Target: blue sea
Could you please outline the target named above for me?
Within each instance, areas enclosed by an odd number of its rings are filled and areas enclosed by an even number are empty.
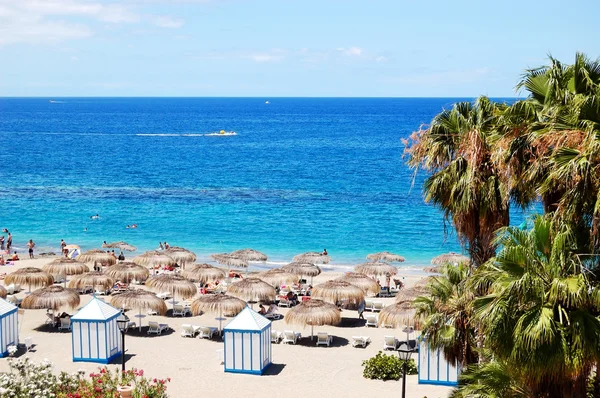
[[[451,107],[459,98],[53,98],[0,98],[0,137],[3,149],[0,155],[0,228],[10,229],[16,247],[23,249],[29,238],[37,242],[37,252],[57,250],[61,238],[87,249],[101,246],[103,241],[124,240],[138,247],[138,252],[157,248],[159,241],[192,249],[203,261],[212,253],[249,247],[265,252],[273,264],[289,262],[295,253],[328,250],[334,268],[364,262],[367,253],[386,250],[406,256],[405,267],[426,266],[431,258],[444,252],[461,250],[452,229],[445,229],[442,213],[422,199],[423,174],[416,175],[404,164],[402,140],[445,108]],[[236,131],[237,136],[205,136],[220,129]],[[521,223],[523,215],[515,211],[512,215],[513,223]],[[137,223],[138,229],[125,228]],[[98,213],[99,220],[89,218]]]

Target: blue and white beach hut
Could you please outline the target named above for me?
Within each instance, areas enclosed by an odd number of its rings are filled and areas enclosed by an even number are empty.
[[[121,354],[121,338],[119,329],[116,320],[121,311],[94,297],[90,302],[71,318],[73,358],[73,362],[94,362],[107,364]]]
[[[246,306],[224,329],[224,370],[227,372],[257,374],[262,374],[271,363],[271,321],[250,308]]]
[[[447,361],[444,357],[442,350],[432,349],[427,342],[425,338],[420,341],[419,348],[418,375],[418,384],[426,384],[450,386],[456,386],[458,383],[458,377],[460,370],[456,365]]]
[[[17,307],[5,300],[0,298],[0,357],[4,357],[8,355],[8,347],[12,345],[18,346],[18,311]]]

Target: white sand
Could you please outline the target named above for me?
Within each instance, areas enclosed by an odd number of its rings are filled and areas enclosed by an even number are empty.
[[[300,345],[273,344],[272,353],[273,363],[267,375],[261,376],[225,373],[217,357],[217,350],[223,348],[223,343],[215,340],[184,338],[180,336],[181,325],[185,323],[197,325],[219,326],[214,316],[205,314],[197,317],[176,318],[159,316],[149,316],[144,319],[144,326],[150,320],[168,323],[173,329],[172,333],[139,337],[127,335],[126,340],[127,360],[126,367],[143,369],[148,377],[171,378],[167,391],[171,397],[220,396],[240,395],[245,396],[297,397],[330,396],[398,396],[401,391],[401,381],[385,381],[368,380],[362,377],[362,361],[373,356],[382,348],[384,335],[394,335],[399,338],[405,338],[405,334],[398,330],[352,326],[353,321],[357,319],[357,311],[346,311],[342,312],[343,322],[339,327],[328,326],[316,327],[314,332],[325,331],[334,336],[333,347],[318,347],[308,338],[303,338]],[[45,310],[25,310],[24,315],[20,316],[20,342],[26,337],[32,337],[36,345],[33,352],[26,354],[37,362],[47,357],[55,366],[55,370],[75,371],[82,368],[90,372],[98,369],[98,364],[82,362],[72,362],[71,333],[56,331],[43,323],[46,319]],[[416,375],[407,377],[407,397],[439,398],[448,396],[450,388],[437,386],[419,385]],[[21,261],[16,266],[0,267],[0,273],[9,273],[21,267],[30,266],[41,267],[53,259],[47,258]],[[364,349],[352,347],[350,337],[354,335],[369,336],[373,342]],[[286,325],[282,319],[274,322],[272,328],[279,331],[293,329],[302,333],[303,337],[310,336],[310,328],[303,329]],[[314,284],[338,277],[340,273],[326,272],[315,278]],[[7,361],[0,358],[0,372],[8,371]],[[409,286],[420,278],[405,276],[405,283]],[[82,295],[80,308],[91,299],[91,295]],[[121,367],[118,361],[108,367]],[[394,299],[379,299],[390,304]],[[24,291],[18,294],[19,299],[25,296]],[[76,313],[76,309],[66,311]]]

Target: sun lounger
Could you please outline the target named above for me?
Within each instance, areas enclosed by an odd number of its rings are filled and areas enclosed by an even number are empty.
[[[366,323],[365,326],[367,327],[371,326],[378,327],[378,319],[377,315],[373,314],[369,314],[365,316]]]
[[[384,307],[383,302],[377,301],[375,302],[373,302],[373,312],[380,312]]]
[[[70,331],[71,329],[71,321],[70,317],[66,317],[64,318],[60,318],[59,332],[61,330],[66,330]]]
[[[22,299],[18,299],[15,295],[7,295],[6,300],[7,301],[11,303],[16,306],[20,306]]]
[[[15,288],[14,284],[11,284],[5,287],[7,291],[7,294],[12,295],[15,293]]]
[[[158,297],[164,300],[169,299],[170,297],[170,293],[168,292],[160,292],[162,293],[158,293],[157,296]]]
[[[290,344],[296,344],[297,340],[301,337],[301,333],[288,330],[283,332],[283,336],[282,341],[283,344],[287,343]]]
[[[14,284],[14,292],[17,293],[21,291],[21,287],[20,284],[16,283],[18,284]]]
[[[158,324],[160,323],[150,321],[149,324],[148,334],[152,333],[153,334],[160,334],[165,330],[169,329],[169,326],[166,324]]]
[[[33,339],[32,337],[26,337],[24,338],[24,342],[26,349],[26,351],[30,351],[33,347],[34,346]]]
[[[329,347],[333,340],[333,336],[328,335],[328,333],[324,332],[319,332],[317,335],[317,340],[316,344],[317,346],[321,345],[325,345]]]
[[[182,325],[183,331],[182,329],[181,336],[184,337],[195,337],[198,333],[200,329],[200,326],[196,326],[189,324],[184,324]]]
[[[95,294],[98,295],[107,295],[108,293],[108,289],[101,287],[95,289]]]
[[[274,313],[268,313],[264,315],[267,319],[274,320],[278,320],[283,318],[283,314],[276,312],[272,312]]]
[[[212,339],[214,334],[217,330],[217,329],[218,328],[201,326],[199,329],[199,338],[203,338]]]
[[[50,313],[46,313],[46,315],[48,319],[46,319],[45,324],[51,325],[54,327],[56,326],[58,321],[56,317],[51,313],[49,312]]]
[[[373,309],[373,300],[367,300],[369,299],[365,300],[365,311],[372,311]]]
[[[173,306],[173,316],[180,316],[184,317],[188,314],[192,315],[191,314],[191,311],[189,307],[184,307],[183,305],[179,304]]]
[[[364,348],[365,347],[371,342],[370,337],[366,336],[352,336],[353,341],[352,344],[353,347],[357,347],[360,346]]]
[[[291,307],[292,303],[291,302],[288,298],[284,296],[280,296],[278,306],[281,307]]]
[[[389,349],[396,350],[398,345],[398,340],[393,336],[384,336],[384,344],[383,348],[384,350]]]
[[[271,342],[276,344],[279,343],[280,339],[281,339],[282,333],[274,330],[272,330],[271,333]]]

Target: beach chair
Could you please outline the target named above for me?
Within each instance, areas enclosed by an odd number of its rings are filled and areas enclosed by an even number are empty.
[[[333,336],[328,335],[328,333],[324,332],[319,332],[317,335],[317,340],[316,344],[317,346],[321,345],[325,345],[329,347],[333,340]]]
[[[370,337],[366,336],[352,336],[353,341],[352,344],[353,347],[357,347],[360,346],[364,348],[368,345],[371,341]]]
[[[34,346],[33,339],[32,337],[26,337],[25,339],[24,337],[24,342],[26,349],[27,352],[31,350],[33,347]]]
[[[285,296],[280,296],[278,306],[281,307],[285,307],[290,308],[292,304],[290,300]]]
[[[148,334],[160,334],[165,330],[169,329],[169,326],[166,324],[160,324],[157,322],[150,321],[149,324]]]
[[[296,344],[297,340],[301,337],[301,333],[288,330],[283,332],[282,344],[288,343],[289,344]]]
[[[5,287],[7,291],[7,294],[12,295],[15,293],[15,288],[14,284],[11,284]]]
[[[147,314],[150,315],[158,315],[158,312],[154,310],[150,309],[148,309]]]
[[[384,350],[389,349],[396,350],[398,345],[398,340],[393,336],[384,336],[384,344],[383,348]]]
[[[384,307],[384,306],[383,302],[377,301],[375,302],[373,302],[373,312],[380,312]]]
[[[48,319],[46,319],[45,324],[51,325],[54,327],[56,326],[57,322],[57,320],[53,314],[54,313],[46,313],[46,315]]]
[[[369,314],[365,316],[366,323],[365,324],[366,328],[367,327],[371,326],[378,327],[378,319],[377,315],[373,314]]]
[[[203,338],[212,339],[214,334],[217,330],[217,329],[218,328],[201,326],[199,329],[199,333],[198,337],[201,338]]]
[[[58,329],[61,330],[66,330],[70,331],[71,329],[71,321],[70,317],[66,317],[64,318],[60,318],[60,324]]]
[[[107,295],[108,293],[108,289],[104,287],[99,287],[95,288],[95,294],[98,295]]]
[[[188,314],[192,315],[191,314],[191,309],[180,304],[177,304],[173,306],[173,316],[180,316],[184,317]]]
[[[19,299],[15,296],[17,295],[7,295],[6,300],[7,301],[11,303],[16,306],[20,306],[22,299]]]
[[[282,314],[278,312],[270,312],[272,313],[267,313],[264,315],[267,319],[274,320],[278,320],[283,318],[283,314]]]
[[[372,311],[373,309],[373,300],[365,300],[365,311]]]
[[[157,297],[162,299],[165,300],[170,298],[170,296],[169,292],[161,292],[156,295]]]
[[[184,337],[195,337],[198,332],[201,328],[198,326],[194,326],[190,324],[182,324],[183,331],[182,329],[181,336]]]
[[[279,343],[280,340],[282,335],[281,332],[280,332],[273,330],[271,332],[271,342],[276,344]]]

